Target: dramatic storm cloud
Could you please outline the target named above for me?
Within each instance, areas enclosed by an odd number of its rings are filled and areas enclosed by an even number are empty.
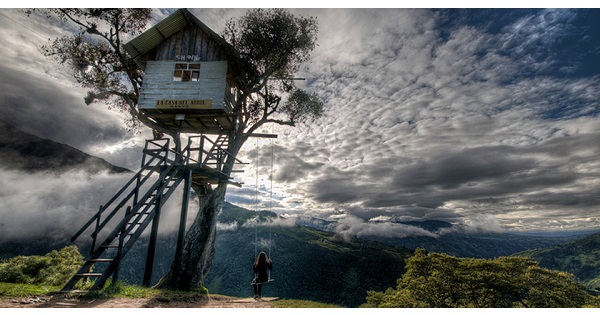
[[[311,216],[341,221],[337,231],[344,235],[427,235],[428,231],[392,222],[438,220],[453,223],[460,232],[573,229],[599,228],[600,192],[600,62],[600,9],[569,10],[477,9],[452,10],[404,9],[290,9],[292,13],[319,18],[318,46],[313,50],[311,63],[301,69],[299,85],[316,93],[324,102],[327,109],[323,118],[295,128],[268,127],[260,132],[277,133],[278,139],[250,139],[238,157],[250,165],[236,167],[246,172],[235,174],[235,180],[244,183],[242,188],[229,186],[226,200],[252,210],[273,210],[288,216]],[[69,31],[37,14],[29,17],[13,9],[1,9],[0,68],[0,116],[25,131],[76,147],[120,166],[137,169],[143,144],[151,135],[147,128],[137,134],[126,131],[121,113],[84,105],[85,90],[75,87],[63,68],[40,55],[39,44]],[[220,34],[227,19],[245,14],[243,9],[190,9],[197,17]],[[4,188],[1,207],[18,223],[15,199]],[[154,9],[153,24],[167,16],[174,10]],[[58,180],[68,181],[67,176],[39,178],[59,186]],[[106,185],[100,195],[111,195],[113,185]],[[2,178],[15,178],[6,165]],[[78,193],[90,193],[84,186]],[[220,226],[223,231],[236,226]]]
[[[423,220],[428,209],[448,212],[464,223],[473,222],[482,215],[493,216],[503,226],[516,229],[577,228],[597,226],[600,201],[596,193],[600,188],[598,174],[600,91],[600,70],[593,58],[600,54],[596,30],[599,10],[328,10],[315,12],[323,22],[319,45],[312,63],[306,71],[307,86],[315,90],[327,102],[327,115],[315,124],[285,133],[290,140],[278,159],[279,170],[274,179],[294,182],[297,190],[292,196],[304,200],[307,208],[327,214],[331,209],[343,209],[365,219],[377,217],[383,210],[390,215],[402,216],[407,209],[420,208]]]

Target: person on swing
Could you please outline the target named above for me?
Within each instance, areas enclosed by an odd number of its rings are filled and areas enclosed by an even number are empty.
[[[254,291],[254,298],[259,299],[262,297],[261,292],[262,288],[262,284],[269,281],[269,271],[272,270],[272,262],[267,256],[265,252],[260,252],[253,266],[253,270],[255,274],[255,277],[252,282],[253,287]]]

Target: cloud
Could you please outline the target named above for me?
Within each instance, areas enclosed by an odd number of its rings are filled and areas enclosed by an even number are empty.
[[[101,173],[93,176],[83,171],[74,171],[58,174],[41,172],[33,174],[2,168],[0,174],[3,183],[8,183],[0,188],[0,227],[0,240],[21,239],[46,235],[52,238],[61,239],[69,238],[94,214],[98,211],[98,207],[110,198],[110,194],[116,192],[120,185],[123,185],[130,175],[125,175]]]
[[[416,236],[439,237],[436,234],[415,226],[390,222],[366,222],[357,217],[351,216],[347,216],[335,224],[334,231],[336,234],[347,240],[353,237],[372,237],[395,238],[402,238]]]
[[[443,228],[438,231],[438,234],[443,235],[449,233],[467,233],[469,234],[490,232],[495,233],[502,233],[507,231],[494,216],[489,214],[477,214],[472,217],[465,218],[462,223],[449,228]]]
[[[40,46],[46,43],[46,39],[55,38],[66,34],[68,30],[65,26],[55,20],[45,18],[42,13],[36,12],[28,17],[20,10],[2,9],[2,14],[11,18],[0,18],[0,29],[4,35],[0,41],[0,73],[0,88],[3,92],[0,96],[0,116],[6,121],[26,132],[58,142],[68,144],[81,150],[101,157],[119,166],[130,168],[139,168],[144,137],[149,138],[149,130],[142,130],[139,136],[127,131],[124,121],[127,116],[117,110],[107,110],[105,106],[99,105],[86,106],[83,100],[87,90],[76,86],[66,67],[46,57],[41,53]],[[115,146],[116,143],[130,143],[128,148]],[[136,148],[129,151],[133,142]]]
[[[277,133],[273,174],[271,179],[270,143],[261,141],[258,150],[250,140],[238,157],[250,164],[234,179],[245,183],[242,189],[230,187],[226,199],[251,209],[269,209],[292,214],[300,212],[325,218],[357,217],[360,231],[378,232],[371,218],[438,219],[458,224],[469,218],[472,227],[488,225],[493,231],[495,224],[512,229],[597,227],[599,170],[600,88],[597,59],[598,35],[590,31],[599,27],[593,10],[434,10],[412,9],[292,9],[293,13],[318,16],[320,29],[317,46],[312,55],[312,63],[301,69],[299,86],[315,92],[324,100],[327,109],[323,118],[294,128],[276,127],[265,132]],[[144,139],[151,137],[147,130],[136,136],[124,131],[121,113],[83,105],[84,90],[74,87],[64,69],[43,58],[36,49],[41,38],[5,19],[0,19],[0,30],[5,34],[0,41],[2,117],[25,131],[71,145],[121,166],[137,169]],[[37,15],[27,18],[10,9],[2,12],[35,29],[43,37],[55,37],[65,32],[62,26]],[[246,10],[193,9],[194,14],[219,33],[228,18],[242,15]],[[167,16],[169,10],[154,10],[156,22]],[[382,225],[392,231],[401,227]]]
[[[247,220],[247,221],[242,224],[242,227],[249,228],[253,228],[262,226],[265,227],[265,226],[270,227],[274,226],[291,227],[296,225],[296,217],[284,217],[280,216],[272,217],[261,218],[257,215]]]
[[[389,10],[398,19],[387,19],[387,13],[377,10],[360,11],[323,11],[322,17],[334,17],[338,26],[325,27],[311,65],[306,69],[307,87],[319,93],[328,108],[324,117],[312,125],[284,133],[287,148],[279,161],[286,172],[275,178],[295,183],[296,191],[289,191],[315,213],[321,209],[325,218],[333,208],[340,208],[364,219],[385,215],[401,215],[408,208],[420,209],[422,217],[433,211],[458,211],[463,215],[491,214],[497,217],[501,225],[526,229],[518,224],[519,209],[536,210],[538,220],[526,222],[540,227],[549,218],[561,217],[575,225],[577,215],[588,216],[599,208],[594,190],[600,189],[596,167],[600,148],[592,144],[600,141],[598,131],[598,74],[586,77],[568,76],[556,72],[561,40],[567,34],[574,37],[573,26],[580,11],[523,11],[499,16],[497,11],[464,11],[466,18],[453,20],[457,11]],[[480,13],[483,23],[471,23],[474,15]],[[344,36],[333,38],[338,28],[345,28]],[[333,52],[347,46],[336,59]],[[355,19],[344,19],[351,14]]]
[[[216,223],[216,227],[218,231],[233,231],[237,230],[238,226],[237,220],[233,222],[229,223],[224,223],[218,222]]]
[[[29,173],[0,167],[0,178],[2,182],[8,184],[0,186],[0,242],[41,237],[46,237],[59,241],[65,241],[73,235],[97,212],[99,207],[104,204],[131,178],[132,174],[112,174],[104,172],[94,174],[90,174],[84,171],[68,171],[58,174],[50,172]],[[179,187],[162,208],[159,229],[160,234],[167,234],[176,231],[179,227],[181,204],[183,190]],[[186,226],[191,224],[198,209],[198,198],[193,198],[190,202]],[[80,239],[84,239],[92,231],[88,229]],[[114,220],[118,221],[121,214],[116,215]],[[149,229],[143,233],[148,233]]]

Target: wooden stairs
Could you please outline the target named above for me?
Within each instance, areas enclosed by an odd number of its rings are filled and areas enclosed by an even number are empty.
[[[207,181],[206,186],[211,182],[232,179],[221,172],[227,150],[228,140],[226,135],[220,135],[213,141],[204,136],[199,136],[200,142],[197,147],[193,146],[192,136],[180,154],[169,148],[169,139],[157,140],[147,140],[143,153],[142,167],[106,204],[102,205],[94,216],[71,238],[72,243],[87,230],[93,228],[90,254],[84,264],[64,286],[60,292],[80,291],[81,286],[90,280],[96,280],[89,290],[100,290],[111,276],[114,283],[118,281],[120,264],[123,258],[146,229],[158,217],[162,206],[185,178],[184,172],[197,170],[202,176],[193,179]],[[198,160],[192,159],[191,156],[193,151],[198,151]],[[204,148],[210,146],[210,151]]]

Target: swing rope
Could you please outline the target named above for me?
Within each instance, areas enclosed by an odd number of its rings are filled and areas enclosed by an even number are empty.
[[[255,254],[254,257],[258,256],[258,236],[259,214],[258,216],[259,206],[258,198],[259,192],[259,148],[258,137],[256,140],[256,163],[255,186],[255,211],[257,214],[257,222],[255,228],[255,235],[254,250]],[[267,207],[270,211],[272,207],[273,195],[273,180],[274,158],[274,148],[273,139],[271,139],[271,150],[270,173],[270,195],[268,205]],[[268,257],[271,257],[272,231],[272,224],[269,224],[269,230],[268,253]]]
[[[255,213],[257,213],[257,219],[255,227],[254,257],[257,257],[258,253],[258,228],[260,220],[260,215],[258,215],[259,204],[258,200],[259,188],[259,142],[257,137],[256,142],[256,159],[255,190]],[[270,196],[268,204],[268,208],[270,211],[272,207],[273,195],[273,180],[274,158],[274,150],[273,139],[271,139],[271,154],[270,177]],[[271,257],[272,233],[272,221],[269,225],[268,255],[268,257]],[[271,277],[271,271],[267,271],[268,273],[268,282],[274,281]]]
[[[258,185],[259,165],[259,155],[258,142],[258,138],[256,138],[256,166],[255,187],[255,211],[258,215]],[[257,251],[258,241],[258,229],[259,217],[257,214],[257,220],[255,228],[255,232],[254,253],[255,251],[254,257],[257,257],[258,253]]]
[[[273,174],[274,154],[273,140],[271,137],[271,155],[270,176],[270,195],[268,207],[270,212],[272,210],[273,190]],[[272,229],[272,224],[273,223],[269,224],[269,237],[268,252],[268,256],[271,257]]]

